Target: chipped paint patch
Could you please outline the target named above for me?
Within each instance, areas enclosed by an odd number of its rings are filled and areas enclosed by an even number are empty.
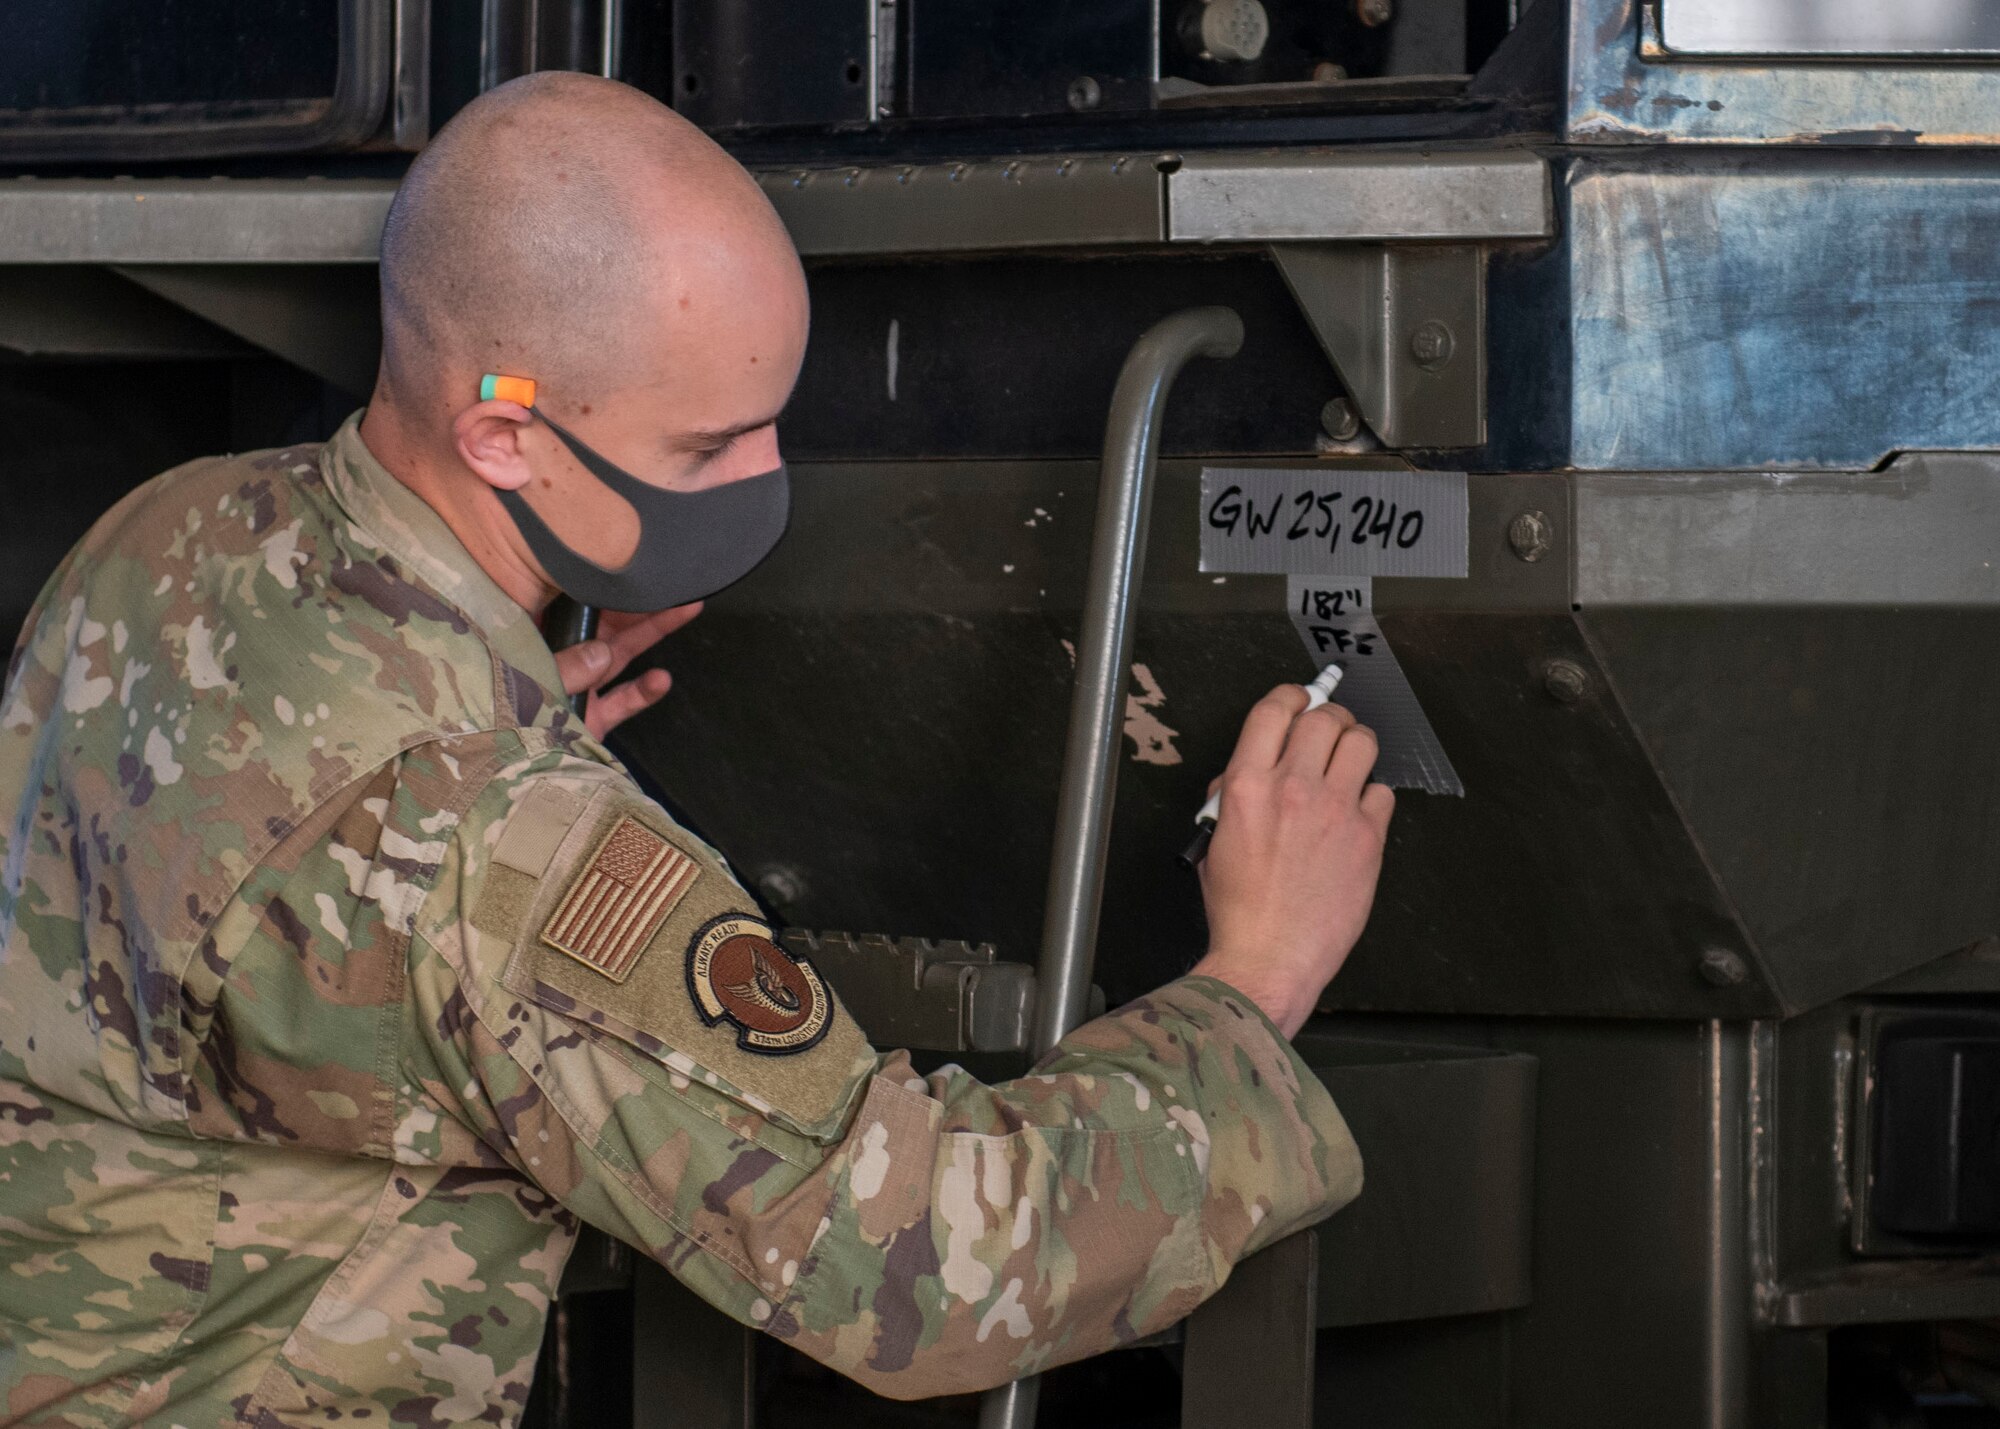
[[[1145,664],[1133,664],[1132,673],[1141,690],[1139,694],[1128,694],[1123,733],[1135,743],[1133,761],[1166,766],[1180,765],[1184,760],[1173,742],[1179,733],[1168,726],[1153,712],[1165,704],[1166,696],[1150,669]]]

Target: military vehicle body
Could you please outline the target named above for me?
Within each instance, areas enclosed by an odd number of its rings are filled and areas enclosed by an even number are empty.
[[[1465,793],[1402,795],[1374,923],[1304,1038],[1363,1142],[1369,1191],[1313,1238],[1273,1249],[1176,1336],[1049,1377],[1041,1421],[1687,1426],[1995,1422],[1980,1322],[2000,1315],[2000,808],[1991,712],[2000,696],[2000,256],[2000,37],[1976,9],[1616,0],[1203,4],[990,5],[331,0],[167,32],[107,3],[2,62],[0,216],[0,400],[11,413],[8,619],[89,519],[134,482],[184,456],[319,436],[366,393],[375,366],[374,241],[396,175],[433,126],[478,89],[534,67],[610,71],[673,101],[757,171],[809,263],[815,336],[782,436],[798,485],[792,538],[668,649],[677,695],[621,735],[624,754],[820,954],[872,1034],[1004,1075],[1026,1062],[1072,690],[1115,379],[1140,334],[1182,309],[1228,306],[1246,329],[1235,357],[1190,365],[1166,400],[1092,977],[1114,1003],[1183,971],[1203,942],[1197,888],[1173,858],[1247,703],[1276,680],[1310,675],[1282,577],[1202,570],[1203,467],[1468,472],[1466,576],[1380,578],[1377,618]],[[578,1252],[530,1417],[537,1422],[967,1422],[971,1402],[890,1410],[720,1321],[601,1241]]]

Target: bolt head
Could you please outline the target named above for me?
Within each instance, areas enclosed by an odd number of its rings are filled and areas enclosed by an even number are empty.
[[[1577,703],[1589,692],[1590,677],[1587,671],[1575,662],[1565,659],[1553,659],[1543,667],[1542,680],[1545,693],[1558,703],[1568,705]]]
[[[1270,34],[1269,19],[1261,0],[1211,0],[1203,6],[1199,19],[1199,31],[1204,57],[1221,62],[1252,62],[1262,55]]]
[[[1394,10],[1392,0],[1356,0],[1355,10],[1357,17],[1363,25],[1373,28],[1388,23],[1393,17]]]
[[[1067,102],[1074,111],[1085,111],[1095,109],[1102,102],[1102,90],[1098,81],[1092,76],[1084,75],[1073,79],[1067,90]]]
[[[1455,337],[1448,325],[1439,320],[1429,320],[1417,327],[1410,336],[1410,351],[1417,363],[1427,370],[1437,370],[1450,361],[1455,349]]]
[[[1734,951],[1721,948],[1712,948],[1703,952],[1697,962],[1696,971],[1703,980],[1716,987],[1725,988],[1741,985],[1749,977],[1749,970],[1743,958]]]
[[[1538,510],[1528,510],[1516,515],[1507,528],[1507,538],[1510,546],[1519,559],[1528,563],[1537,562],[1547,554],[1553,543],[1553,526],[1547,514]]]
[[[1351,401],[1342,397],[1335,397],[1324,404],[1320,414],[1322,426],[1327,436],[1336,441],[1349,441],[1358,436],[1361,425],[1360,417]]]

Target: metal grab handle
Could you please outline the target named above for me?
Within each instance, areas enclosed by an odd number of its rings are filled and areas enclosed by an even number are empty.
[[[548,642],[552,651],[559,651],[594,638],[599,621],[599,610],[595,607],[580,603],[563,595],[554,603],[549,624]],[[589,697],[586,691],[568,697],[573,712],[580,717],[585,713]]]
[[[1031,1050],[1039,1058],[1086,1017],[1118,768],[1116,754],[1133,644],[1133,606],[1141,579],[1160,440],[1160,418],[1167,394],[1182,368],[1194,357],[1231,358],[1241,347],[1245,329],[1235,310],[1218,306],[1184,310],[1157,323],[1136,341],[1121,370],[1109,412],[1058,806],[1039,965]],[[981,1429],[1032,1429],[1039,1379],[1029,1378],[989,1391],[981,1408]]]

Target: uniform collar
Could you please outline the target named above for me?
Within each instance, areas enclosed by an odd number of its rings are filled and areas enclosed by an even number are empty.
[[[445,522],[429,504],[385,469],[366,446],[359,432],[362,411],[350,416],[321,451],[321,469],[329,488],[353,524],[415,576],[459,609],[483,632],[501,658],[542,685],[557,707],[566,703],[554,658],[534,619],[487,575]]]

